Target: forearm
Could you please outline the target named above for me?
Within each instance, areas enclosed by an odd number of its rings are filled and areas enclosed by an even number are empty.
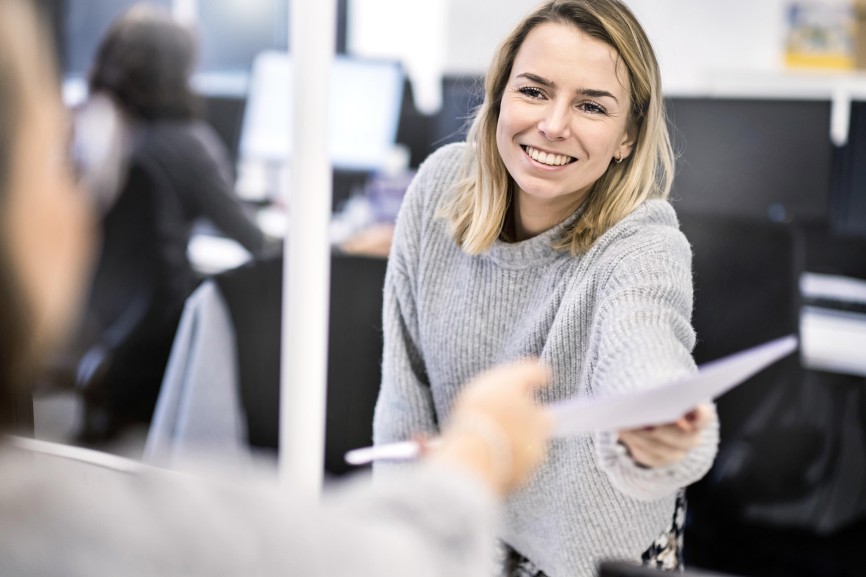
[[[689,254],[681,239],[672,238],[670,243],[648,250],[633,251],[630,259],[624,259],[605,284],[604,297],[593,330],[595,336],[593,390],[602,395],[621,395],[668,382],[693,373],[696,368],[691,352],[695,342],[695,335],[690,323],[692,307],[692,290]],[[622,444],[616,431],[598,432],[595,437],[596,452],[600,467],[608,476],[612,484],[627,494],[640,499],[652,499],[666,495],[699,479],[711,466],[718,444],[718,422],[714,416],[700,434],[697,445],[682,457],[661,459],[659,463],[672,462],[666,466],[646,467],[635,461]]]
[[[214,198],[211,205],[206,212],[208,217],[224,234],[238,242],[254,255],[262,253],[265,247],[265,239],[264,234],[258,227],[245,213],[242,205],[236,200],[232,198]]]

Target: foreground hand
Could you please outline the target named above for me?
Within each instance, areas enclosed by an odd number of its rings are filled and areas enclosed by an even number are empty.
[[[715,412],[711,404],[701,404],[675,422],[653,427],[620,431],[619,440],[626,448],[633,460],[640,465],[653,468],[674,464],[684,459],[688,451],[700,445],[702,431],[715,419]]]
[[[544,409],[533,400],[532,391],[548,382],[549,374],[538,362],[524,361],[495,368],[476,377],[457,398],[453,412],[441,436],[441,444],[431,451],[430,459],[457,465],[476,473],[498,494],[503,495],[520,486],[544,458],[548,436],[552,427],[552,420]]]

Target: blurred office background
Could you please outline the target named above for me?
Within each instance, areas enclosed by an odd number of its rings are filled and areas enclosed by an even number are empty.
[[[721,400],[722,442],[718,462],[706,479],[691,489],[686,556],[693,565],[743,575],[866,575],[866,562],[858,549],[866,540],[866,76],[860,69],[858,35],[863,35],[858,1],[630,0],[629,4],[646,27],[660,59],[674,143],[680,159],[672,199],[695,250],[697,360],[702,363],[787,333],[800,333],[802,353],[759,375]],[[388,244],[388,228],[413,170],[435,148],[463,137],[468,116],[481,97],[481,79],[497,43],[523,14],[537,3],[533,0],[338,0],[336,51],[344,68],[335,73],[332,100],[333,113],[343,115],[331,134],[344,148],[334,151],[334,242],[326,467],[331,475],[344,475],[343,451],[370,443],[370,423],[379,377],[381,291]],[[198,31],[202,51],[194,84],[206,102],[205,116],[221,136],[236,165],[238,195],[257,213],[261,228],[277,239],[285,232],[286,147],[279,96],[290,82],[288,0],[157,0]],[[238,335],[247,335],[237,353],[241,365],[267,366],[258,372],[242,369],[241,381],[256,379],[258,394],[245,394],[249,442],[262,450],[276,449],[276,369],[279,263],[271,262],[249,277],[224,272],[244,263],[250,256],[203,224],[189,247],[203,280],[218,274]],[[131,0],[40,0],[54,33],[64,80],[64,96],[71,107],[86,98],[85,77],[100,36]],[[45,390],[35,400],[36,435],[63,441],[76,426],[75,395]],[[794,32],[803,30],[817,52],[793,44]],[[361,128],[359,110],[378,114],[374,127]],[[126,452],[139,457],[145,430]]]

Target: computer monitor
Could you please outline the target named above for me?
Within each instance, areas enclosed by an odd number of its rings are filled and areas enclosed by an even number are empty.
[[[328,136],[332,165],[335,170],[374,171],[383,166],[395,143],[401,107],[404,76],[403,68],[397,61],[361,59],[337,56],[334,61],[331,75]],[[256,160],[280,164],[291,158],[291,143],[292,63],[290,54],[274,51],[266,51],[257,56],[253,64],[239,145],[239,161]]]
[[[238,148],[244,108],[244,99],[242,95],[205,93],[203,97],[204,105],[204,119],[215,131],[227,148],[231,161],[236,164],[238,157]]]
[[[786,99],[756,99],[674,97],[666,99],[673,143],[678,155],[671,199],[677,209],[695,213],[787,222],[826,222],[829,217],[832,147],[830,139],[830,102]]]
[[[476,109],[483,102],[484,94],[484,78],[480,76],[455,76],[445,75],[442,80],[442,108],[433,119],[432,136],[432,142],[434,149],[452,142],[464,141],[467,135],[469,126]]]

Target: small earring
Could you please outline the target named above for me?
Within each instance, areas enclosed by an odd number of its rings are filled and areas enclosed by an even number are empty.
[[[621,153],[620,155],[614,158],[616,164],[620,164],[623,160],[623,156]]]

